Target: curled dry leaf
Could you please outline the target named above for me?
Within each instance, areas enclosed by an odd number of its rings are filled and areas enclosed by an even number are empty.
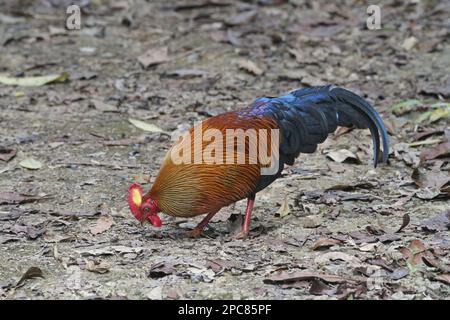
[[[114,223],[113,217],[108,215],[103,215],[105,216],[101,216],[97,221],[96,224],[89,229],[92,234],[95,235],[102,233],[110,229],[111,227]]]
[[[23,275],[17,283],[16,286],[17,287],[23,284],[26,280],[31,279],[38,277],[44,278],[42,270],[38,267],[33,267],[30,267]]]
[[[276,215],[277,215],[282,218],[286,216],[291,212],[287,198],[286,196],[282,204],[276,213]]]
[[[334,239],[324,238],[320,238],[313,244],[312,249],[313,250],[319,250],[331,247],[332,246],[337,245],[342,243],[341,241]]]
[[[410,216],[407,214],[406,213],[403,217],[402,225],[400,227],[395,233],[398,233],[402,231],[410,222]]]
[[[150,132],[163,132],[163,130],[157,126],[153,124],[148,123],[135,119],[129,118],[128,121],[136,127],[142,130]]]
[[[332,252],[328,252],[321,255],[317,257],[314,261],[319,264],[325,264],[329,262],[329,261],[333,261],[340,260],[348,262],[359,262],[359,259],[354,256],[341,252],[334,251]]]
[[[435,277],[434,279],[438,281],[442,282],[448,285],[450,285],[450,273],[445,273],[447,274],[442,274]]]
[[[327,157],[334,161],[339,163],[348,162],[360,163],[359,159],[355,154],[350,151],[346,149],[341,149],[336,151],[332,151],[326,154]]]
[[[238,64],[239,68],[243,69],[252,74],[258,76],[263,74],[264,72],[257,64],[250,60],[244,59],[240,59],[238,62]]]

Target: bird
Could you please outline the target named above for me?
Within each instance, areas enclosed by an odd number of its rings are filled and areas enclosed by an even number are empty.
[[[147,222],[156,227],[161,227],[162,222],[157,213],[161,212],[170,216],[186,218],[205,215],[202,221],[187,234],[192,237],[199,237],[210,220],[220,209],[243,199],[247,199],[247,205],[241,231],[234,237],[241,240],[249,235],[249,228],[256,194],[280,177],[285,166],[294,164],[295,159],[302,153],[309,154],[315,152],[319,144],[339,127],[353,127],[370,130],[373,146],[373,154],[374,167],[381,161],[388,164],[389,140],[386,128],[379,114],[367,101],[358,95],[344,88],[332,85],[325,85],[298,89],[277,97],[260,97],[243,109],[223,113],[206,119],[190,128],[172,147],[167,153],[163,161],[158,174],[150,190],[145,193],[140,185],[134,183],[128,187],[128,201],[131,212],[141,224]],[[259,134],[256,138],[247,132],[265,132],[266,136]],[[236,132],[245,135],[240,140]],[[266,157],[260,157],[261,151]]]

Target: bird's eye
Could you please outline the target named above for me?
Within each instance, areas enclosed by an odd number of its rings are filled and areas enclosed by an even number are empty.
[[[148,207],[144,207],[143,209],[144,213],[145,211],[146,213],[150,211],[150,208]]]

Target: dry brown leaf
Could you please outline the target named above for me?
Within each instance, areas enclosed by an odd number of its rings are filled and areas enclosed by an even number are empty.
[[[257,64],[250,60],[244,59],[240,59],[238,62],[239,67],[254,75],[258,76],[263,74],[264,72]]]
[[[447,211],[440,214],[425,220],[421,222],[421,227],[429,231],[434,231],[432,232],[450,230],[450,210]]]
[[[11,160],[16,155],[17,151],[17,150],[13,148],[9,148],[0,146],[0,160],[3,161],[7,162]]]
[[[439,157],[449,155],[450,153],[450,141],[445,141],[447,142],[440,143],[439,145],[426,149],[425,149],[421,152],[419,158],[420,156],[421,161],[431,160]]]
[[[445,273],[447,274],[442,274],[435,277],[434,279],[442,282],[448,285],[450,285],[450,273]]]
[[[44,278],[42,270],[38,267],[33,267],[30,267],[23,275],[17,283],[16,286],[17,287],[24,283],[26,280],[31,279],[38,277]]]
[[[141,55],[137,58],[144,68],[146,68],[150,66],[160,64],[169,61],[168,52],[168,48],[166,47],[157,47],[159,48],[154,48],[150,49],[143,54]]]
[[[95,235],[102,233],[110,229],[114,223],[114,221],[113,217],[108,215],[104,215],[99,218],[94,226],[90,227],[90,229],[89,229],[92,234]]]
[[[264,283],[272,283],[276,284],[296,281],[309,280],[320,279],[328,283],[340,283],[344,282],[355,283],[357,282],[355,280],[335,275],[327,275],[314,272],[304,271],[297,271],[290,273],[286,271],[279,271],[275,273],[264,279]]]
[[[417,168],[413,170],[411,177],[416,185],[422,189],[416,192],[416,196],[422,199],[432,199],[436,197],[440,194],[445,193],[450,195],[450,189],[444,187],[450,183],[450,173],[442,171],[426,171]]]
[[[334,239],[324,238],[320,238],[313,244],[312,249],[313,250],[318,250],[331,247],[332,246],[337,245],[342,243],[341,241]]]
[[[172,274],[176,272],[176,269],[175,269],[173,264],[169,262],[163,262],[165,261],[154,264],[150,267],[150,271],[149,272],[148,277],[153,278],[161,278]]]

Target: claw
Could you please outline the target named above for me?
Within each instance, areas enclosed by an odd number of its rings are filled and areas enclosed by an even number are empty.
[[[237,234],[232,237],[235,240],[246,239],[248,237],[249,233],[250,232],[246,232],[243,230],[241,231]]]
[[[203,232],[204,231],[198,228],[195,228],[193,229],[188,232],[187,233],[187,237],[192,238],[198,238],[202,236]]]

